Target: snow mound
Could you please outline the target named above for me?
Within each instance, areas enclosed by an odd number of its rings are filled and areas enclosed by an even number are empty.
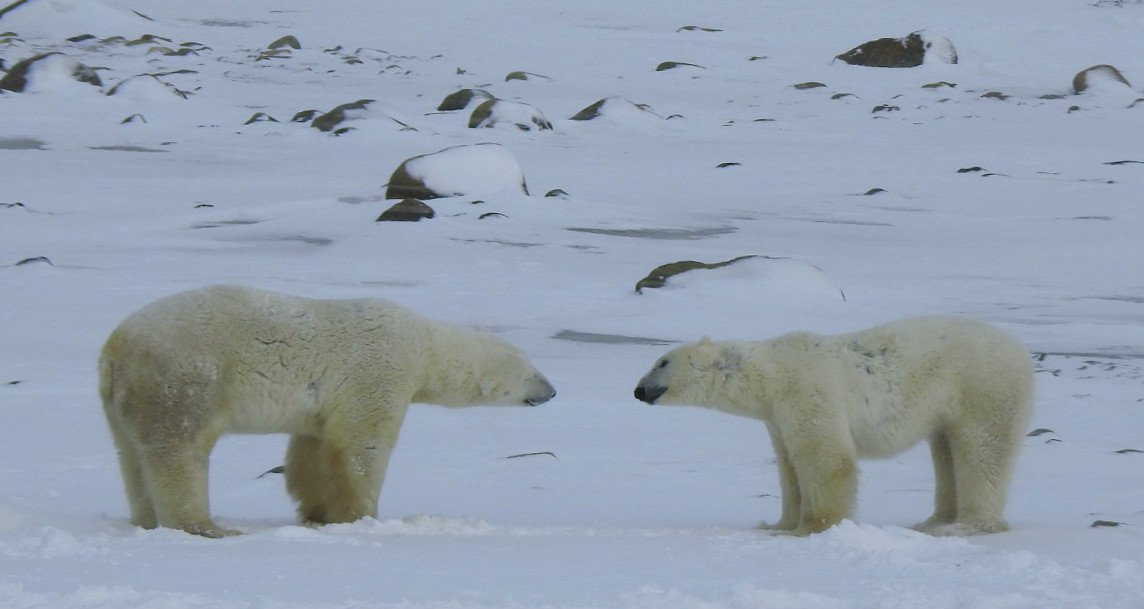
[[[79,35],[93,35],[100,38],[116,35],[134,38],[144,34],[146,29],[154,26],[153,20],[141,14],[113,3],[96,0],[33,0],[17,7],[0,17],[0,30],[16,32],[24,37],[36,37],[48,39],[63,39]]]
[[[598,120],[602,119],[607,122],[617,124],[640,125],[661,121],[663,118],[650,109],[647,104],[636,104],[625,98],[618,96],[612,96],[600,100],[582,110],[572,117],[571,120],[579,121]]]
[[[846,300],[843,291],[818,267],[798,259],[757,256],[743,259],[731,264],[712,269],[698,269],[673,276],[665,283],[665,288],[722,292],[736,292],[746,290],[757,296],[767,295],[785,300],[840,301]]]
[[[17,64],[3,80],[2,88],[31,93],[53,92],[83,94],[91,91],[90,87],[98,85],[100,81],[95,71],[69,56],[58,52],[54,52],[28,59]],[[23,74],[24,83],[17,83],[15,74],[22,70],[27,70]]]

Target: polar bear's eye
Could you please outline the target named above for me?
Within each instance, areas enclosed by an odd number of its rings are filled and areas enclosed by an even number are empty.
[[[669,361],[665,359],[661,360],[657,367],[661,369],[667,367],[669,363]]]

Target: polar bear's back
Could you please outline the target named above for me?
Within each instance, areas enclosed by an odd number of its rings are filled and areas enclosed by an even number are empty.
[[[342,338],[349,340],[352,335],[358,335],[355,346],[361,347],[371,341],[361,341],[360,333],[372,333],[378,341],[391,342],[402,329],[421,325],[422,318],[411,311],[383,299],[318,300],[240,286],[216,285],[174,294],[153,302],[126,318],[115,331],[150,340],[175,340],[189,349],[197,347],[212,350],[214,343],[233,351],[236,345],[251,341],[268,346],[278,343],[311,341],[316,339],[335,344]]]
[[[232,408],[233,426],[242,431],[296,431],[309,425],[322,395],[335,390],[360,391],[378,378],[398,379],[388,388],[411,394],[420,372],[421,352],[430,346],[432,325],[415,313],[382,299],[316,300],[238,286],[220,285],[182,292],[157,300],[127,317],[110,335],[101,353],[100,384],[105,407],[120,409],[168,399],[140,398],[140,392],[154,392],[156,387],[176,387],[188,394],[198,392]],[[396,386],[408,382],[410,387]]]
[[[971,418],[1002,421],[1023,421],[1030,415],[1032,396],[1032,364],[1028,352],[1018,341],[986,322],[955,316],[932,316],[899,320],[852,333],[828,336],[800,332],[775,339],[772,358],[780,359],[788,377],[795,369],[814,370],[815,383],[840,406],[859,453],[870,458],[894,455],[937,428]]]
[[[1032,368],[1028,352],[1016,339],[990,324],[973,318],[954,316],[925,316],[893,321],[868,329],[837,337],[839,341],[870,353],[883,353],[887,350],[894,350],[904,358],[918,363],[937,356],[942,367],[962,370],[967,373],[994,375],[998,374],[996,367],[1012,368],[1014,372],[1027,370],[1030,376]]]

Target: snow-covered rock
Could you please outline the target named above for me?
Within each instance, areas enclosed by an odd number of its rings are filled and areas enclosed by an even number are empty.
[[[102,85],[99,77],[95,70],[60,52],[51,52],[18,61],[0,80],[0,90],[7,90],[15,92],[34,91],[41,91],[69,85],[74,81],[98,87]]]
[[[523,131],[537,130],[541,131],[552,130],[552,124],[540,110],[526,103],[495,99],[489,99],[477,106],[469,117],[469,128],[494,127],[500,125],[512,126]]]
[[[515,156],[504,146],[494,143],[482,143],[448,148],[437,152],[407,159],[394,171],[389,180],[386,195],[387,199],[409,198],[426,199],[455,196],[494,193],[509,190],[519,190],[528,195],[526,183],[520,166]]]
[[[604,119],[610,122],[624,123],[656,121],[663,119],[646,104],[636,104],[623,97],[617,96],[611,96],[600,100],[586,107],[571,117],[571,120],[582,121]]]

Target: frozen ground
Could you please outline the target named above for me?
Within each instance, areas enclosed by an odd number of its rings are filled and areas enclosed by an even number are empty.
[[[1136,88],[1144,79],[1139,43],[1144,6],[1068,0],[967,1],[953,6],[890,0],[873,9],[860,3],[525,2],[173,1],[32,0],[0,16],[0,54],[5,66],[50,50],[97,69],[101,87],[71,81],[65,58],[53,59],[23,93],[0,92],[0,607],[1140,607],[1144,598],[1144,278],[1141,254],[1144,108],[1139,89],[1107,82],[1083,96],[1070,93],[1073,74],[1094,64],[1113,63]],[[280,477],[258,475],[282,461],[283,436],[225,437],[212,459],[212,508],[217,519],[249,534],[219,541],[129,527],[116,461],[95,391],[95,359],[104,338],[125,315],[164,294],[223,281],[321,297],[385,296],[437,319],[489,328],[524,348],[559,389],[558,398],[538,409],[412,407],[382,493],[380,520],[316,529],[298,527]],[[630,397],[637,378],[674,340],[770,336],[795,329],[837,332],[924,313],[962,313],[995,322],[1039,355],[1037,413],[1021,457],[1008,511],[1009,533],[967,539],[926,537],[906,528],[930,513],[932,476],[926,447],[863,466],[857,520],[808,539],[775,537],[751,527],[779,516],[778,477],[763,424],[700,409],[648,407]],[[405,159],[455,145],[498,142],[518,160],[532,196],[508,189],[431,202],[439,215],[418,223],[377,223],[389,174]],[[864,41],[923,29],[953,41],[961,61],[896,71],[848,66],[830,59]],[[470,86],[537,109],[555,129],[468,128],[469,111],[435,112],[445,95]],[[633,288],[653,267],[679,260],[720,261],[749,254],[791,258],[802,266],[730,268],[689,276],[637,295]],[[362,99],[374,99],[338,136],[290,120],[299,110],[326,110]],[[653,115],[619,104],[591,122],[567,119],[609,95],[648,105]],[[290,34],[302,48],[270,53],[268,45]],[[465,166],[477,182],[495,167]],[[665,60],[695,65],[654,71]],[[540,76],[505,82],[513,70]]]

